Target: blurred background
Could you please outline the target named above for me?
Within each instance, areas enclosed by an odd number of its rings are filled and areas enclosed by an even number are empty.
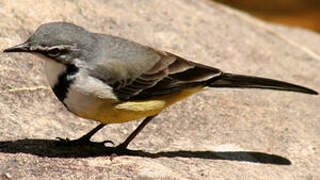
[[[320,33],[320,0],[213,0],[227,5],[228,5],[241,10],[246,11],[255,16],[261,19],[272,22],[293,26],[301,27],[313,30]]]

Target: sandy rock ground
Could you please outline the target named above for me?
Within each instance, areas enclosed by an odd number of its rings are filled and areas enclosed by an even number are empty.
[[[169,108],[150,123],[128,148],[132,150],[129,154],[111,158],[107,153],[109,148],[100,146],[94,147],[71,148],[56,145],[56,137],[76,138],[92,129],[97,123],[76,117],[67,111],[52,93],[44,76],[43,62],[39,58],[25,54],[0,54],[0,179],[235,179],[320,179],[320,127],[320,97],[294,93],[263,90],[244,90],[214,89],[199,93]],[[215,3],[197,0],[130,0],[99,0],[93,1],[77,0],[48,0],[44,1],[2,0],[0,4],[0,46],[1,50],[25,41],[40,24],[55,21],[66,21],[78,24],[93,32],[107,33],[124,37],[153,47],[172,52],[191,60],[220,68],[225,71],[267,77],[292,82],[320,90],[320,38],[318,34],[304,30],[263,23],[245,14]],[[110,124],[94,137],[95,142],[109,139],[117,143],[122,142],[127,136],[142,120],[121,124]]]

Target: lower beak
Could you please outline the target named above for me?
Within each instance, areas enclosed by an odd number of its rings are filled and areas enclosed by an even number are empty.
[[[24,44],[17,45],[13,47],[5,49],[6,50],[3,50],[4,53],[17,52],[30,52],[30,47],[28,43],[22,43]]]

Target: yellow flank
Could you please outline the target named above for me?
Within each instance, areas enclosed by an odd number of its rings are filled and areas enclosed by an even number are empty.
[[[143,112],[157,109],[161,109],[165,107],[166,102],[162,100],[149,100],[151,101],[133,102],[126,102],[116,105],[115,108],[117,110],[122,110],[138,112]]]
[[[164,100],[166,102],[166,106],[164,107],[167,107],[173,104],[186,98],[191,95],[200,91],[204,90],[204,88],[203,86],[200,86],[196,87],[185,89],[183,91],[167,95],[154,98],[155,99],[160,100]]]
[[[99,99],[99,101],[93,105],[86,109],[86,112],[80,112],[76,110],[71,110],[76,114],[82,117],[95,120],[105,124],[112,123],[121,123],[134,120],[141,118],[155,115],[161,112],[165,108],[173,104],[178,101],[185,99],[187,97],[204,89],[203,86],[186,89],[180,92],[175,93],[168,95],[155,97],[151,99],[143,101],[128,101],[120,103],[118,102],[110,101]]]

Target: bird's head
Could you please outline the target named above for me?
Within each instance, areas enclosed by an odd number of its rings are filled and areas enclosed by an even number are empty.
[[[87,31],[81,27],[70,23],[62,22],[54,22],[41,25],[36,31],[26,42],[4,50],[5,53],[14,52],[22,52],[33,53],[44,56],[57,62],[65,64],[73,64],[74,59],[81,57],[87,57],[91,52],[92,46],[95,40],[93,36]]]

